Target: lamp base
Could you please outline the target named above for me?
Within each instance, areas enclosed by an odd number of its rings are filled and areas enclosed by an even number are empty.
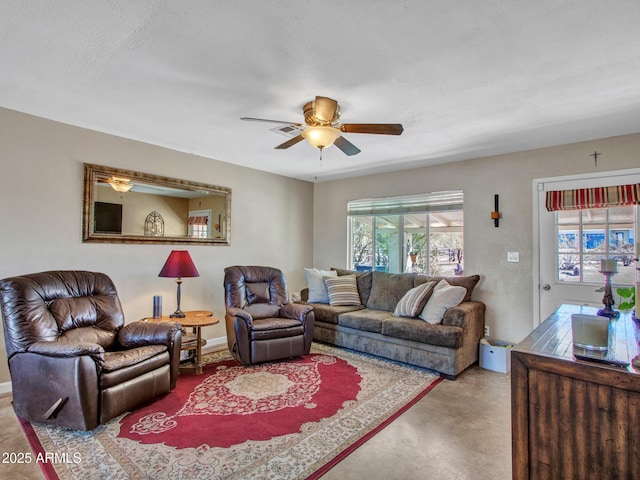
[[[620,316],[620,312],[612,309],[610,306],[606,306],[606,307],[597,311],[597,315],[606,317],[611,318],[617,318]]]
[[[171,318],[185,318],[185,314],[181,310],[180,306],[181,300],[181,286],[182,280],[179,276],[176,281],[177,285],[177,307],[176,311],[168,316]]]

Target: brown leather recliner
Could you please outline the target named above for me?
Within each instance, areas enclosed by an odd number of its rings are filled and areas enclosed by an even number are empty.
[[[77,430],[90,430],[131,409],[167,392],[175,386],[180,362],[181,330],[179,324],[163,324],[138,321],[124,325],[124,317],[114,284],[106,274],[81,271],[51,271],[8,278],[0,281],[0,295],[6,348],[12,384],[13,406],[17,416],[27,421],[62,426]]]
[[[313,337],[314,317],[313,307],[306,305],[287,303],[287,290],[285,277],[281,271],[275,268],[260,266],[233,266],[226,268],[224,280],[226,311],[226,329],[229,350],[237,361],[245,365],[305,355],[309,353]]]

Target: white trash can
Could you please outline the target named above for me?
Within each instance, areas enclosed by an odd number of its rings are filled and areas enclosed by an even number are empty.
[[[497,340],[493,340],[488,338],[484,338],[480,341],[479,364],[480,367],[494,371],[504,373],[510,372],[511,366],[511,349],[513,348],[513,344]]]

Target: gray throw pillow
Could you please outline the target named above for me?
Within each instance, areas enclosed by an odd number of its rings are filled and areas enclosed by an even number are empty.
[[[394,274],[383,272],[374,271],[372,275],[372,286],[370,295],[367,304],[368,308],[393,312],[397,304],[407,291],[414,287],[414,280],[415,274],[408,273],[402,274]]]

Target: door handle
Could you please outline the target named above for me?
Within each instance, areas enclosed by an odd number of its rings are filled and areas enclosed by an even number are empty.
[[[544,284],[542,287],[543,290],[545,291],[549,291],[551,288],[552,287],[548,284]]]

